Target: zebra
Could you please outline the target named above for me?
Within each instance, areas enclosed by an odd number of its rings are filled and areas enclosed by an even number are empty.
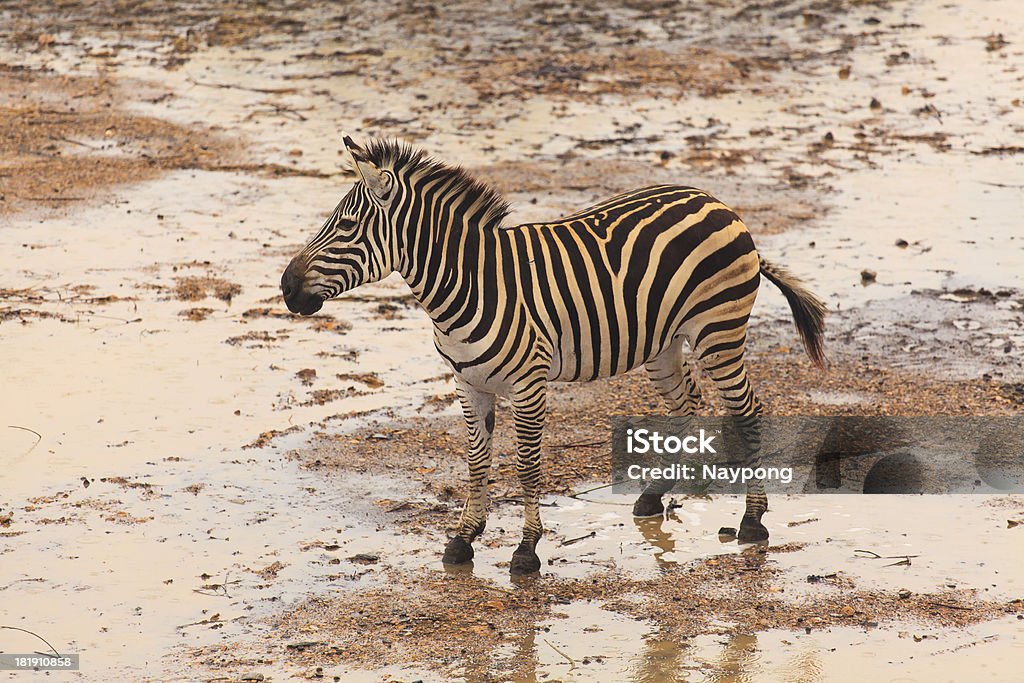
[[[485,529],[489,505],[487,490],[496,396],[509,399],[516,434],[517,472],[523,492],[524,518],[522,541],[513,553],[509,571],[517,576],[540,571],[536,547],[544,531],[539,512],[540,458],[549,382],[587,381],[619,374],[643,365],[671,415],[694,415],[701,396],[684,355],[684,343],[696,356],[727,407],[756,449],[758,416],[762,409],[748,379],[744,359],[747,323],[762,276],[777,286],[788,301],[806,351],[817,367],[826,368],[823,344],[825,305],[788,271],[759,257],[746,226],[732,210],[704,191],[687,186],[659,185],[626,192],[550,223],[504,224],[511,207],[495,189],[407,144],[378,138],[361,147],[345,134],[343,144],[357,180],[320,229],[286,267],[280,283],[288,310],[304,315],[316,314],[326,300],[398,271],[432,321],[435,347],[452,369],[469,436],[469,490],[454,537],[447,541],[442,561],[448,565],[468,563],[473,557],[472,543]],[[741,542],[767,541],[768,531],[760,520],[768,505],[762,486],[749,487],[738,537]],[[663,512],[660,490],[642,492],[633,509],[635,516],[652,516]]]

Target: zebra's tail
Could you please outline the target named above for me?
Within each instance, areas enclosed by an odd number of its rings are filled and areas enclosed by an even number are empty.
[[[825,304],[819,299],[795,276],[784,268],[770,263],[759,256],[760,273],[779,288],[789,303],[795,323],[809,357],[820,369],[826,369],[827,365],[823,347],[824,320],[827,310]]]

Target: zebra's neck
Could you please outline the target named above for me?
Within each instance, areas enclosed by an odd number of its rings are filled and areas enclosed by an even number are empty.
[[[409,285],[415,297],[437,325],[444,330],[468,324],[482,308],[481,292],[494,290],[500,275],[500,261],[497,248],[497,234],[502,215],[494,213],[481,197],[467,192],[452,191],[443,182],[432,185],[428,183],[405,208],[405,239],[399,240],[398,271]]]

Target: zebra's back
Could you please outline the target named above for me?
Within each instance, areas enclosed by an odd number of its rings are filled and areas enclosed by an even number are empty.
[[[746,227],[734,212],[705,192],[691,187],[662,185],[625,193],[550,223],[530,223],[501,230],[515,257],[519,292],[540,337],[552,347],[550,380],[586,380],[623,373],[657,356],[680,332],[695,346],[709,335],[743,328],[756,294],[759,278],[758,256]]]

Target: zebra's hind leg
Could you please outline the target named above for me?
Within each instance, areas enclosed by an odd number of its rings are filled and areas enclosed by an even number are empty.
[[[747,376],[744,359],[745,325],[738,330],[733,330],[734,336],[729,342],[711,335],[699,352],[706,372],[714,382],[727,408],[732,416],[747,452],[745,466],[757,469],[761,463],[761,443],[760,416],[762,409]],[[770,534],[760,520],[769,507],[763,480],[753,479],[747,483],[745,511],[740,526],[737,538],[742,543],[753,543],[767,540]]]
[[[765,541],[769,538],[769,531],[760,520],[769,507],[763,479],[752,479],[747,482],[746,507],[737,536],[739,543],[753,543]],[[748,466],[756,470],[761,466],[760,446],[761,442],[760,419],[760,405],[754,398],[757,410],[753,413],[736,417],[736,424],[747,449]]]
[[[665,402],[671,416],[688,416],[694,414],[700,402],[700,394],[687,362],[683,355],[683,337],[675,337],[671,344],[660,354],[644,365],[653,385]],[[653,480],[635,502],[633,508],[633,516],[638,517],[653,517],[662,515],[664,511],[662,496],[670,490],[674,482],[670,480]]]
[[[462,513],[457,534],[447,543],[443,557],[444,564],[462,564],[471,561],[473,557],[472,541],[485,529],[488,510],[487,484],[491,465],[491,439],[495,420],[494,409],[495,395],[481,392],[467,384],[457,380],[457,391],[463,410],[469,433],[470,447],[468,456],[469,476],[469,491]]]
[[[546,368],[521,383],[521,387],[512,397],[512,406],[515,425],[517,446],[517,471],[523,491],[524,511],[524,521],[523,540],[513,554],[509,572],[514,575],[532,574],[540,570],[541,563],[535,549],[543,531],[539,510],[539,490],[541,471],[540,466],[541,442],[546,413]]]

